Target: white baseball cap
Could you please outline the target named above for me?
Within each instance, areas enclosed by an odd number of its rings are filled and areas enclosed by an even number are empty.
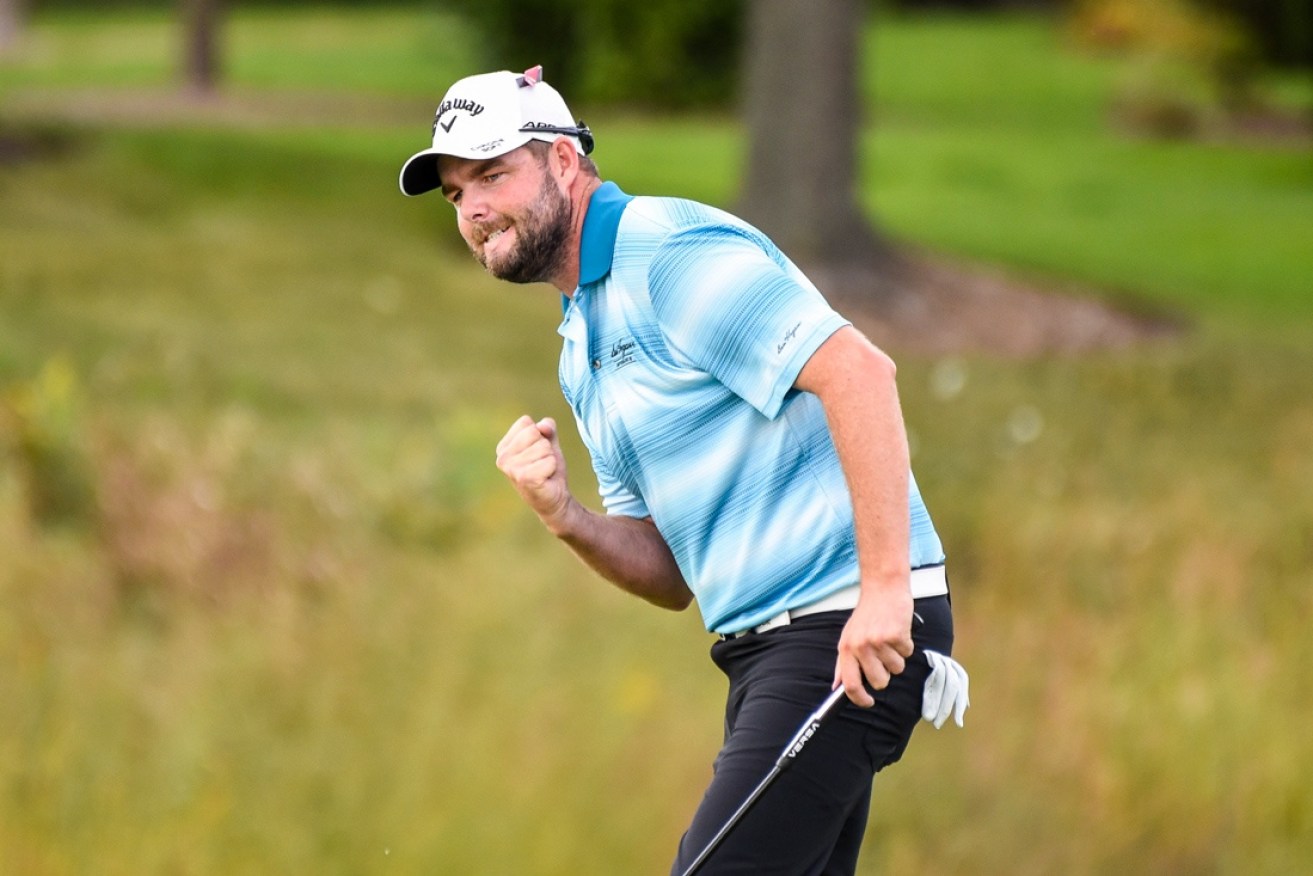
[[[542,66],[537,66],[520,74],[504,71],[475,75],[459,80],[446,93],[435,114],[432,147],[416,154],[404,163],[399,180],[401,191],[409,197],[440,188],[436,156],[445,155],[471,159],[489,158],[504,154],[532,140],[552,142],[562,136],[570,137],[578,153],[586,156],[593,148],[592,134],[582,121],[575,122],[560,93],[542,80]]]

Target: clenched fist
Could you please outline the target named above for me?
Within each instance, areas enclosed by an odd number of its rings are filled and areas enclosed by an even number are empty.
[[[551,417],[536,422],[527,416],[522,416],[513,424],[497,446],[496,464],[512,483],[523,499],[539,516],[550,529],[565,515],[571,499],[566,476],[566,464],[560,447],[556,423]]]

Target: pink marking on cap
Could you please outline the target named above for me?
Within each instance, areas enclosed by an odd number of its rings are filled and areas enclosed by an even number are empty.
[[[542,81],[543,73],[543,68],[540,64],[525,71],[523,75],[519,80],[520,87],[531,87]]]

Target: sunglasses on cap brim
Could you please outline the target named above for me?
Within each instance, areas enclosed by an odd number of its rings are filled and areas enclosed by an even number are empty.
[[[525,126],[518,130],[523,133],[540,133],[545,132],[577,137],[585,155],[589,154],[593,151],[595,144],[591,129],[580,119],[576,127],[537,126],[539,125]]]

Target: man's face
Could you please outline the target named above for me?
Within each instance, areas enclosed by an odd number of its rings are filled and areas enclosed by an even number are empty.
[[[457,209],[459,230],[477,260],[495,277],[520,284],[551,280],[563,260],[570,229],[569,201],[553,180],[546,165],[528,148],[522,147],[504,155],[485,160],[461,159],[446,155],[438,159],[443,196]]]

